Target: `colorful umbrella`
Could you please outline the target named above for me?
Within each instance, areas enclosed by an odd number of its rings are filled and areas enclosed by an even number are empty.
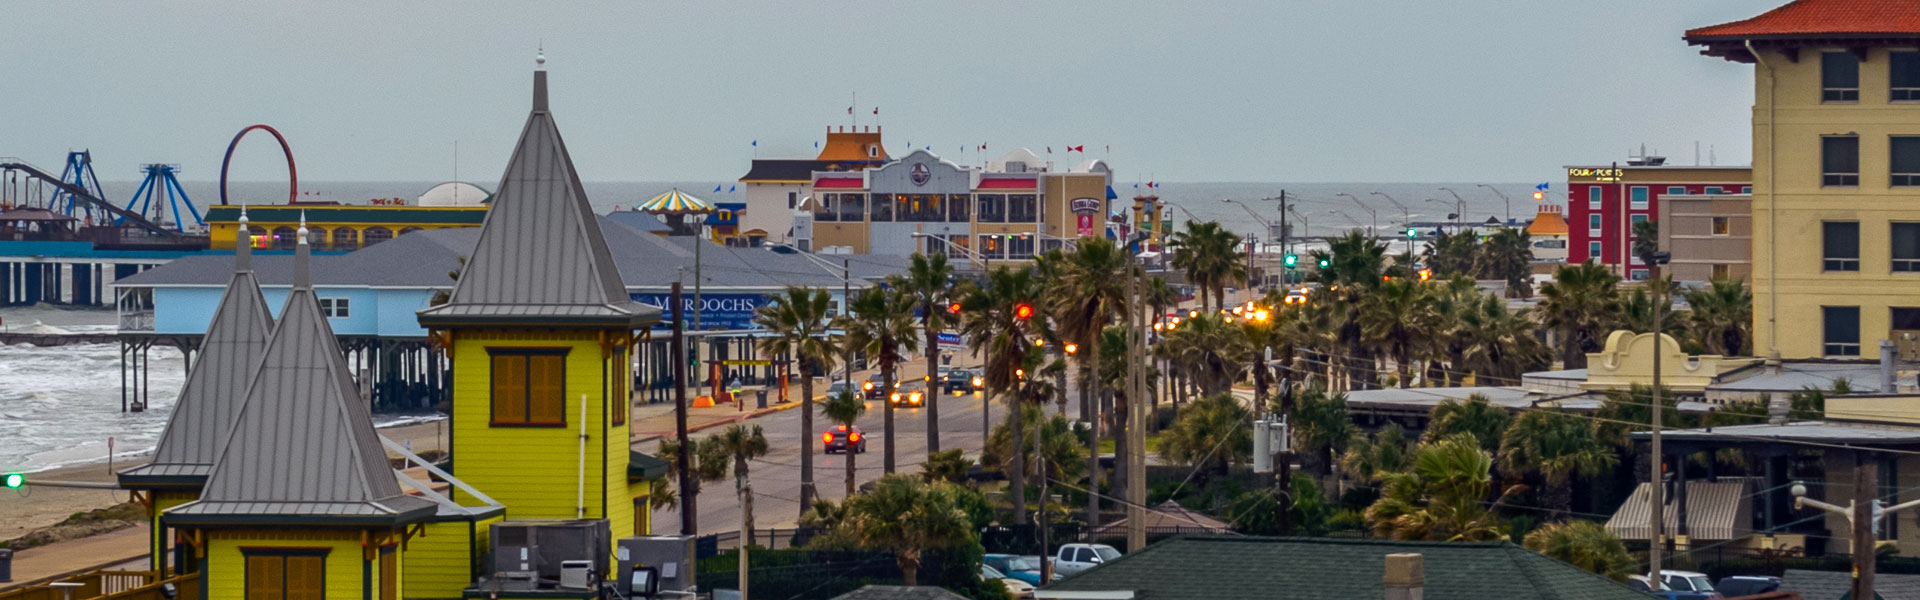
[[[679,215],[708,213],[714,210],[712,206],[706,202],[685,193],[676,188],[656,196],[637,207],[641,211],[658,215]]]

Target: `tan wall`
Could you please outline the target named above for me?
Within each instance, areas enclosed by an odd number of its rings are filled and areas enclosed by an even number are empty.
[[[1885,48],[1871,48],[1861,65],[1858,103],[1821,103],[1819,50],[1802,49],[1796,62],[1777,52],[1762,52],[1762,58],[1770,68],[1755,65],[1754,148],[1755,348],[1759,353],[1775,347],[1787,358],[1821,357],[1823,336],[1822,306],[1860,306],[1861,357],[1877,358],[1877,340],[1887,336],[1891,306],[1920,306],[1920,273],[1891,273],[1888,224],[1895,221],[1920,221],[1920,188],[1890,188],[1888,142],[1889,135],[1920,135],[1920,104],[1889,103],[1888,54]],[[1821,136],[1831,134],[1857,134],[1860,140],[1860,178],[1856,187],[1821,186]],[[1827,220],[1860,222],[1860,271],[1823,274],[1820,247],[1821,222]]]
[[[1715,279],[1715,265],[1725,265],[1726,278],[1747,281],[1751,279],[1752,224],[1750,195],[1721,194],[1717,195],[1672,195],[1661,198],[1657,219],[1660,230],[1660,245],[1672,253],[1672,262],[1668,271],[1676,281],[1701,282]],[[1727,227],[1724,234],[1713,233],[1715,219],[1725,219]]]
[[[868,252],[868,227],[866,223],[830,222],[822,222],[816,221],[813,226],[813,247],[815,251],[832,246],[851,246],[854,253],[863,254]]]

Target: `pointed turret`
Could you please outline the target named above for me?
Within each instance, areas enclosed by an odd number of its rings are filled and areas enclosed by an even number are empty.
[[[294,281],[279,323],[263,351],[240,410],[200,499],[167,512],[169,524],[184,525],[245,522],[327,523],[365,525],[405,523],[432,515],[433,502],[403,494],[376,433],[367,407],[354,388],[347,364],[325,316],[321,314],[307,273],[311,252],[304,224],[297,234]]]
[[[244,208],[238,224],[242,242],[236,245],[235,271],[215,312],[188,377],[149,464],[119,473],[121,485],[134,488],[197,488],[204,485],[241,404],[258,360],[273,329],[273,320],[250,265],[251,237]]]
[[[495,324],[583,325],[639,327],[658,320],[660,310],[632,301],[613,262],[599,225],[547,105],[546,70],[534,71],[533,107],[498,187],[478,241],[447,303],[418,312],[421,324],[428,327]]]

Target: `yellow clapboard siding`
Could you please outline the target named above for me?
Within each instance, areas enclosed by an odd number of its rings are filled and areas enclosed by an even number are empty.
[[[453,448],[454,474],[506,506],[508,516],[515,519],[572,518],[578,516],[578,499],[584,494],[587,518],[623,518],[627,530],[631,530],[631,498],[613,502],[625,493],[626,426],[612,427],[609,422],[609,401],[602,379],[609,372],[596,336],[554,331],[512,332],[459,332],[455,337],[454,359]],[[566,348],[565,427],[493,427],[489,348]],[[579,485],[581,454],[579,433],[584,426],[589,433],[585,458],[586,479],[584,493]],[[581,397],[587,402],[585,423],[581,423]],[[610,396],[626,399],[624,385]],[[456,501],[472,501],[463,493],[456,493]]]
[[[358,539],[274,539],[300,536],[268,535],[248,535],[260,533],[242,530],[238,532],[212,532],[207,557],[208,562],[204,580],[208,598],[225,599],[245,599],[246,563],[243,548],[325,548],[329,550],[325,558],[324,583],[325,597],[329,600],[358,600],[363,598],[362,576],[364,561]],[[373,574],[378,578],[377,567]]]
[[[166,551],[168,531],[161,526],[160,518],[166,510],[198,499],[200,488],[189,490],[155,490],[150,492],[153,502],[153,510],[151,511],[149,544],[150,548],[150,569],[163,570],[164,565],[171,560]]]
[[[484,539],[489,530],[479,524],[462,521],[444,521],[427,524],[423,535],[416,536],[410,540],[403,558],[403,596],[410,599],[460,598],[464,589],[472,585],[471,566],[474,560],[472,552],[483,546],[475,538]]]

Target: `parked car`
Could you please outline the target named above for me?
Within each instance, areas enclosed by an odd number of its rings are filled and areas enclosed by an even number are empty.
[[[834,397],[842,393],[855,393],[857,388],[850,383],[845,381],[835,380],[830,385],[826,392],[826,397]]]
[[[878,400],[886,397],[886,392],[882,375],[877,373],[868,378],[868,380],[862,383],[861,388],[867,400]],[[894,384],[896,388],[901,384],[897,380]]]
[[[866,452],[867,441],[865,437],[857,426],[850,427],[843,425],[838,425],[822,433],[824,452],[830,454],[836,451],[845,452],[851,446],[852,452],[858,454]]]
[[[1778,577],[1763,575],[1737,575],[1722,578],[1714,585],[1715,591],[1725,597],[1736,597],[1753,595],[1780,590],[1781,581]]]
[[[1026,555],[1022,556],[1029,563],[1037,566],[1041,565],[1041,556],[1035,555]],[[1062,579],[1063,575],[1056,569],[1053,570],[1051,581],[1058,581]]]
[[[984,389],[984,379],[979,371],[968,369],[951,369],[944,373],[941,378],[943,392],[950,394],[968,394]]]
[[[926,394],[926,385],[924,381],[914,380],[897,385],[895,390],[890,396],[889,401],[896,406],[920,407],[924,405]]]
[[[1017,579],[1033,585],[1040,585],[1040,565],[1037,560],[1030,560],[1022,556],[1003,554],[988,554],[983,557],[983,563],[1004,573],[1009,577]]]
[[[1120,557],[1121,553],[1111,546],[1103,544],[1089,544],[1076,543],[1062,545],[1056,555],[1054,569],[1064,576],[1070,576]]]
[[[1663,584],[1656,589],[1649,585],[1649,578],[1645,575],[1631,575],[1627,583],[1629,587],[1637,591],[1647,592],[1657,597],[1667,600],[1704,600],[1722,598],[1720,594],[1715,591],[1706,576],[1702,573],[1683,571],[1663,571],[1662,576]]]
[[[996,580],[1000,581],[1011,596],[1017,599],[1031,599],[1035,597],[1035,587],[1023,580],[1012,578],[991,566],[982,563],[981,568],[981,577],[983,581],[991,581]]]

